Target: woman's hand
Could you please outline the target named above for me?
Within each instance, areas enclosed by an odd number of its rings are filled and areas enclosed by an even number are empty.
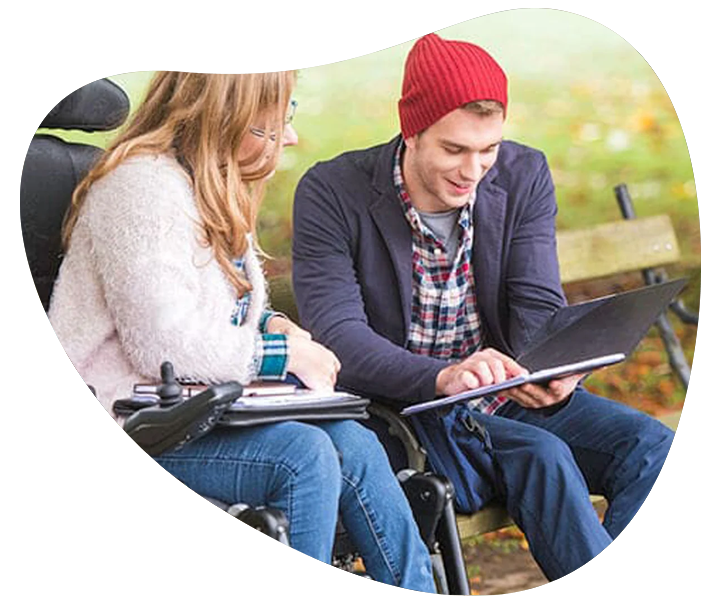
[[[299,335],[288,335],[287,340],[289,360],[288,371],[296,376],[310,389],[317,390],[330,391],[334,388],[341,365],[335,354],[323,346],[311,340],[307,337]]]
[[[268,320],[266,327],[267,333],[274,334],[284,334],[288,336],[296,336],[305,338],[310,340],[312,336],[309,332],[303,329],[282,315],[275,315]]]

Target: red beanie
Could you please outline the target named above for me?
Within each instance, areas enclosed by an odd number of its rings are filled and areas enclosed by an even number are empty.
[[[406,60],[401,99],[398,104],[402,135],[406,140],[427,128],[447,114],[469,102],[480,100],[496,100],[507,110],[507,80],[504,72],[495,60],[479,46],[466,42],[445,40],[433,33],[419,39],[412,48]]]

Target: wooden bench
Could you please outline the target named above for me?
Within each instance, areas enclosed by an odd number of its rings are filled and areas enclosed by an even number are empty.
[[[670,218],[666,214],[638,219],[634,215],[631,202],[625,186],[618,186],[615,191],[626,219],[581,229],[565,230],[557,232],[558,255],[560,266],[561,282],[565,284],[587,281],[638,271],[643,272],[647,283],[662,280],[662,272],[656,269],[678,262],[681,256],[678,241]],[[457,521],[461,539],[466,539],[507,527],[514,523],[501,505],[491,505],[472,515],[459,515]],[[669,359],[676,373],[686,389],[689,378],[689,370],[678,341],[666,318],[658,326],[663,328],[662,334],[669,354]],[[680,410],[660,418],[670,429],[676,430],[680,417]],[[591,496],[592,502],[599,512],[607,505],[601,496]],[[684,318],[685,322],[693,318]],[[685,311],[681,304],[680,311]]]
[[[666,214],[637,219],[626,187],[621,184],[615,188],[615,193],[625,219],[585,228],[559,231],[557,235],[561,280],[563,285],[641,271],[647,284],[664,280],[663,267],[680,261],[680,249],[671,220]],[[512,521],[501,505],[491,505],[472,515],[458,515],[457,522],[461,539],[467,539],[512,525]],[[374,406],[371,411],[390,423],[390,432],[402,441],[408,455],[409,467],[419,471],[426,470],[426,456],[407,424],[386,407]],[[677,338],[665,315],[658,323],[669,357],[669,362],[686,389],[690,371]],[[297,313],[289,277],[277,277],[270,281],[271,304],[297,321]],[[690,314],[678,301],[673,307],[684,322],[697,324],[697,317]],[[660,419],[675,430],[680,416],[679,411]],[[592,496],[593,503],[600,512],[606,503],[601,496]]]

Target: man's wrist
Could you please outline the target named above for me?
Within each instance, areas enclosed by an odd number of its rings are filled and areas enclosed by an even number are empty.
[[[439,371],[436,377],[435,384],[435,388],[436,396],[440,396],[447,395],[446,391],[448,388],[449,382],[452,376],[452,372],[454,369],[454,365],[449,365]]]

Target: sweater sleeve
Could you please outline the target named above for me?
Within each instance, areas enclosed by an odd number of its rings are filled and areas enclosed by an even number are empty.
[[[283,334],[272,334],[264,333],[259,335],[258,343],[256,351],[255,360],[257,373],[256,377],[261,380],[268,380],[273,381],[284,380],[287,376],[288,372],[287,370],[289,359],[287,340],[287,336]]]
[[[172,361],[178,376],[210,381],[237,380],[245,382],[252,377],[258,321],[264,299],[263,294],[258,293],[244,326],[232,326],[231,317],[236,297],[228,280],[223,275],[210,250],[199,243],[200,231],[191,187],[181,171],[165,160],[147,160],[125,163],[93,185],[86,201],[87,215],[95,267],[124,352],[138,373],[153,377],[164,360]]]

